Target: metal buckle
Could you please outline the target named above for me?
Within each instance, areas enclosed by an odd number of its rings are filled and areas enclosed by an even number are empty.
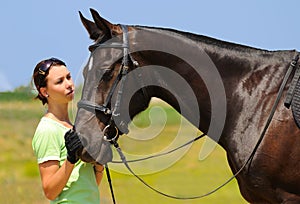
[[[107,130],[108,132],[108,128],[112,125],[107,125],[103,130],[104,137],[103,138],[104,140],[108,142],[112,142],[116,140],[118,136],[119,131],[117,127],[115,125],[114,127],[116,131],[116,135],[112,138],[109,138],[108,134]]]

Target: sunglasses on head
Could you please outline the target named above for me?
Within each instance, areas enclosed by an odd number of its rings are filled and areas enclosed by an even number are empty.
[[[64,62],[56,58],[52,58],[45,60],[44,63],[41,64],[39,68],[39,74],[43,75],[47,74],[46,73],[53,64],[63,65],[66,66]]]

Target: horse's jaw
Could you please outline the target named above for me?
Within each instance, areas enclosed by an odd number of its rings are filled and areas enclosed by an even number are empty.
[[[99,126],[97,118],[95,117],[93,113],[80,109],[77,114],[77,117],[75,121],[75,128],[78,133],[82,143],[83,147],[84,147],[80,155],[81,160],[90,163],[98,163],[103,165],[111,161],[112,161],[112,153],[111,144],[103,139],[103,134],[102,130]]]
[[[95,159],[91,156],[85,148],[83,148],[81,152],[79,154],[80,159],[85,162],[88,163],[97,163]]]
[[[105,164],[112,161],[112,152],[110,143],[107,143],[105,142],[99,145],[90,145],[87,147],[83,148],[83,149],[80,156],[79,156],[82,161],[89,163],[96,163],[104,165]]]

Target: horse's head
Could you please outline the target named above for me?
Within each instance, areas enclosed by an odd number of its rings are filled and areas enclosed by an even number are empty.
[[[91,9],[94,22],[88,20],[80,13],[81,20],[95,44],[89,47],[91,54],[88,62],[83,71],[84,80],[84,84],[82,92],[82,97],[78,104],[78,109],[77,116],[75,120],[75,125],[76,131],[80,133],[83,144],[85,148],[82,153],[81,159],[87,162],[97,162],[103,164],[109,162],[112,158],[112,154],[110,144],[122,134],[128,132],[128,124],[133,116],[147,107],[150,99],[145,95],[143,88],[134,93],[135,97],[129,98],[128,94],[124,94],[125,90],[128,91],[128,87],[134,87],[138,80],[127,77],[127,73],[135,69],[137,63],[133,58],[129,52],[128,28],[126,26],[114,25],[104,19],[95,11]]]
[[[221,94],[214,90],[222,90],[222,84],[215,83],[219,81],[218,73],[205,51],[192,35],[168,29],[155,28],[139,26],[125,26],[113,24],[104,19],[95,11],[91,10],[93,22],[80,15],[82,22],[94,43],[90,48],[91,54],[88,62],[83,71],[84,79],[84,85],[75,123],[76,130],[80,133],[85,148],[81,158],[85,161],[90,162],[96,161],[103,164],[111,160],[112,156],[109,139],[117,139],[120,134],[128,132],[128,124],[135,115],[147,108],[151,97],[157,97],[167,102],[185,117],[187,117],[191,123],[205,131],[208,129],[211,112],[209,96],[217,97]],[[200,106],[204,110],[202,116],[206,119],[200,124],[199,116]]]

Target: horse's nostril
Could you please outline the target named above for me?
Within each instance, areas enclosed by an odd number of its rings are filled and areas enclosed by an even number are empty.
[[[78,152],[78,155],[82,161],[89,163],[93,163],[95,160],[88,152],[84,147],[82,150]]]

